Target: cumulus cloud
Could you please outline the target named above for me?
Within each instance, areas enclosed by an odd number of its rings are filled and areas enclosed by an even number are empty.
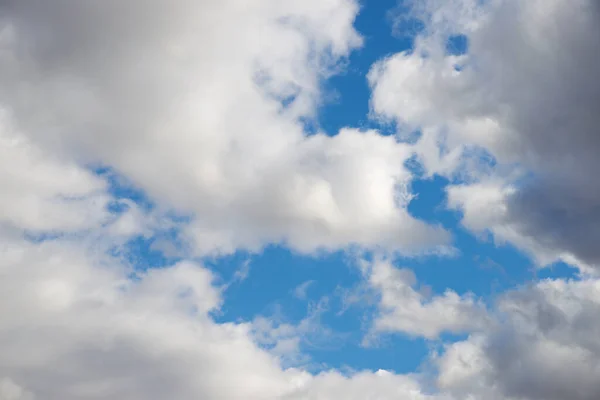
[[[0,223],[29,232],[75,231],[83,230],[98,223],[109,216],[103,211],[110,200],[105,194],[106,185],[104,181],[72,162],[65,161],[42,149],[15,129],[5,112],[0,117],[0,185],[3,191],[0,201]]]
[[[0,239],[0,353],[0,400],[69,399],[162,399],[173,396],[183,399],[314,399],[327,398],[340,391],[348,391],[358,398],[392,398],[399,394],[421,399],[417,377],[365,371],[349,377],[333,370],[315,377],[302,369],[283,368],[291,353],[299,356],[297,341],[323,337],[317,320],[322,307],[316,307],[298,326],[261,319],[246,323],[216,323],[209,314],[221,304],[222,289],[213,285],[214,275],[198,263],[185,261],[159,269],[140,272],[105,252],[105,244],[92,240],[104,235],[103,241],[121,241],[103,218],[95,216],[78,235],[31,241],[22,235],[22,226],[1,220]],[[64,233],[65,225],[59,221],[41,228]],[[55,201],[65,201],[65,192],[59,192]],[[93,197],[80,201],[94,203]],[[75,213],[80,210],[67,208]]]
[[[462,223],[475,233],[491,232],[497,242],[508,242],[530,253],[541,266],[559,260],[578,265],[583,272],[594,272],[600,260],[596,244],[600,238],[597,227],[600,194],[595,173],[598,169],[598,102],[600,91],[596,77],[600,51],[599,9],[597,1],[522,1],[504,0],[482,2],[462,0],[446,2],[413,2],[426,27],[415,39],[415,49],[394,55],[374,65],[369,77],[373,90],[371,105],[378,116],[396,121],[402,132],[419,131],[415,147],[426,174],[448,176],[453,182],[447,189],[448,207],[462,211]],[[598,345],[597,341],[598,281],[589,277],[581,281],[547,280],[503,294],[489,313],[489,323],[471,331],[469,339],[448,345],[436,360],[438,390],[459,399],[525,400],[558,399],[594,399],[598,397]],[[467,44],[464,52],[448,52],[448,43],[461,36]]]
[[[346,381],[353,382],[352,392],[363,399],[369,396],[385,397],[420,387],[415,378],[392,375],[384,380],[398,382],[375,390],[371,386],[382,381],[381,374],[363,372],[359,378],[344,377],[336,371],[329,371],[330,377],[316,377],[300,369],[286,369],[282,364],[292,351],[300,357],[294,343],[303,338],[320,336],[315,320],[320,309],[315,310],[297,326],[269,321],[246,323],[216,323],[209,314],[220,306],[223,288],[215,287],[213,274],[197,263],[185,261],[162,268],[140,272],[105,251],[112,245],[122,243],[124,236],[139,234],[140,230],[115,228],[123,224],[106,208],[95,209],[96,195],[108,198],[108,204],[117,201],[105,191],[95,192],[105,186],[100,179],[72,165],[64,166],[56,160],[38,157],[34,167],[49,173],[48,188],[25,187],[27,195],[43,208],[47,201],[65,212],[32,227],[30,220],[2,215],[0,221],[0,318],[0,400],[69,399],[162,399],[172,397],[183,399],[318,399],[336,388],[347,390]],[[70,207],[69,193],[82,193],[78,200],[84,209],[96,212],[82,226],[66,224],[61,218],[76,218],[81,211],[80,207]],[[59,235],[39,240],[29,240],[23,233],[25,229],[39,233],[49,231]],[[63,182],[52,174],[69,172],[84,179]],[[153,216],[139,213],[140,226],[153,226]],[[28,152],[17,146],[11,154],[20,157]],[[65,234],[76,228],[77,235]],[[87,191],[92,189],[95,196],[87,196]]]
[[[448,233],[413,219],[406,210],[410,175],[403,164],[412,152],[408,146],[375,133],[346,129],[333,138],[320,133],[307,137],[302,121],[312,117],[318,104],[321,80],[336,72],[349,52],[362,43],[351,25],[359,6],[351,0],[265,2],[129,1],[82,2],[69,0],[20,2],[0,1],[0,182],[4,191],[0,204],[0,399],[33,399],[259,399],[317,399],[341,389],[361,398],[393,396],[398,393],[420,398],[417,377],[365,372],[353,377],[334,371],[318,376],[283,365],[282,354],[297,353],[297,342],[316,335],[315,312],[297,326],[258,319],[250,323],[216,323],[210,315],[219,308],[225,287],[216,287],[213,274],[197,262],[185,261],[140,273],[119,254],[123,245],[139,235],[150,237],[175,225],[156,211],[171,208],[186,216],[177,228],[188,227],[179,235],[194,240],[196,255],[258,248],[269,242],[284,242],[301,251],[359,245],[405,250],[446,242]],[[151,211],[113,193],[104,176],[93,171],[97,165],[107,166],[143,189],[160,207]]]
[[[129,280],[122,269],[97,265],[76,249],[56,242],[42,245],[13,244],[2,254],[2,298],[0,340],[3,356],[0,366],[0,373],[19,383],[36,396],[47,399],[94,398],[160,399],[171,396],[182,398],[274,398],[283,393],[287,383],[286,373],[280,369],[274,359],[254,345],[247,325],[224,324],[220,326],[212,322],[206,313],[218,305],[220,295],[211,285],[211,273],[197,265],[185,263],[139,275],[135,282]]]
[[[497,326],[481,334],[474,335],[466,341],[450,345],[444,355],[438,360],[440,372],[438,382],[440,389],[451,392],[458,398],[557,400],[570,399],[587,400],[596,399],[600,394],[598,379],[600,375],[598,328],[597,316],[600,311],[600,285],[598,280],[577,281],[549,280],[509,293],[502,297],[498,305],[499,318]]]
[[[462,223],[465,227],[479,234],[492,233],[496,242],[500,244],[509,242],[524,250],[532,256],[538,265],[547,265],[557,260],[561,260],[578,266],[581,271],[587,274],[594,274],[596,270],[593,263],[586,262],[585,254],[589,254],[586,249],[591,249],[589,241],[594,240],[594,236],[585,234],[594,231],[593,218],[586,220],[584,216],[573,216],[581,212],[576,202],[562,204],[570,209],[549,211],[556,202],[566,195],[554,193],[544,197],[544,201],[537,201],[535,205],[529,204],[532,208],[526,215],[516,218],[514,213],[522,209],[524,205],[518,200],[533,201],[524,199],[537,189],[548,190],[552,185],[546,188],[529,186],[527,190],[519,191],[512,185],[497,179],[487,179],[481,182],[470,184],[454,185],[447,187],[448,206],[463,213]],[[543,232],[534,232],[529,224],[530,221],[546,225]],[[567,248],[558,244],[559,240],[571,240],[575,242]],[[553,217],[546,220],[544,216],[547,211]],[[576,225],[573,220],[579,221]]]
[[[486,325],[488,317],[484,305],[479,302],[471,295],[462,296],[448,289],[443,295],[428,296],[427,290],[420,290],[415,287],[417,283],[414,273],[408,269],[398,269],[387,261],[378,260],[373,263],[363,262],[363,268],[366,272],[369,286],[379,295],[378,308],[379,312],[374,321],[372,334],[400,332],[414,336],[421,336],[431,339],[436,339],[443,332],[458,333],[463,333],[481,329]]]
[[[350,51],[361,45],[362,40],[352,25],[359,6],[352,0],[304,1],[217,2],[118,1],[86,2],[63,0],[55,2],[2,1],[0,48],[0,106],[8,113],[17,129],[42,146],[81,162],[107,164],[145,190],[154,200],[194,217],[186,235],[199,254],[232,252],[241,247],[256,251],[269,242],[283,242],[303,252],[322,248],[333,249],[352,245],[379,246],[394,250],[407,250],[447,242],[447,233],[416,220],[406,212],[407,186],[412,178],[402,163],[411,156],[410,147],[375,133],[346,129],[333,138],[320,133],[307,138],[302,122],[313,117],[320,100],[321,81],[341,68]]]
[[[489,172],[481,173],[481,151],[490,153],[499,164],[492,180],[501,179],[500,191],[510,188],[499,203],[505,210],[495,217],[494,231],[514,231],[512,236],[500,240],[521,238],[514,243],[546,260],[556,257],[593,266],[600,260],[596,244],[599,238],[596,223],[600,189],[593,173],[598,169],[597,112],[600,90],[596,79],[600,50],[599,6],[592,0],[565,1],[561,0],[524,2],[509,0],[482,2],[460,0],[440,6],[437,2],[426,2],[418,9],[426,24],[425,32],[417,37],[414,51],[397,54],[377,64],[371,72],[370,79],[373,89],[372,105],[377,114],[400,121],[406,129],[419,129],[422,134],[417,150],[428,173],[452,176],[458,171],[467,171],[468,180],[482,181]],[[461,34],[467,43],[465,54],[449,54],[446,43]],[[470,189],[472,194],[480,199],[488,193],[474,193],[484,187],[478,184]],[[477,212],[463,207],[466,214]],[[515,165],[519,168],[508,173]]]

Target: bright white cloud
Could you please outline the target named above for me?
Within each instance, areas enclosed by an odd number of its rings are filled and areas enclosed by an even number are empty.
[[[0,264],[2,273],[0,343],[3,355],[0,365],[0,375],[8,377],[38,397],[47,399],[104,398],[156,399],[174,396],[181,398],[267,398],[279,395],[286,387],[285,373],[279,369],[275,361],[253,344],[246,325],[214,324],[206,314],[219,303],[219,294],[211,285],[211,275],[199,266],[186,263],[140,275],[138,281],[127,280],[126,271],[116,265],[103,265],[91,260],[76,247],[55,242],[38,245],[19,243],[6,244]]]
[[[470,295],[460,296],[456,292],[449,290],[442,295],[429,296],[425,290],[418,290],[415,274],[410,270],[396,268],[387,261],[378,260],[372,263],[362,262],[370,286],[379,294],[380,300],[378,305],[379,313],[374,321],[373,334],[388,332],[400,332],[415,336],[421,336],[431,339],[437,338],[443,332],[463,333],[481,329],[486,325],[488,319],[485,307]]]
[[[384,399],[421,400],[450,400],[449,397],[425,394],[416,380],[409,376],[400,376],[381,370],[374,373],[370,372],[364,372],[356,374],[350,377],[344,376],[337,372],[327,372],[314,377],[309,384],[301,384],[296,393],[284,399],[289,400],[325,400],[339,397],[351,400],[361,400],[365,399],[372,400]]]
[[[460,0],[448,2],[415,2],[426,25],[424,33],[417,38],[414,51],[394,55],[376,65],[370,73],[373,109],[383,117],[399,121],[401,129],[422,131],[416,149],[427,173],[466,178],[466,183],[452,185],[447,190],[449,207],[462,211],[464,226],[476,232],[492,232],[497,242],[507,241],[531,253],[539,264],[544,265],[559,259],[576,264],[588,273],[598,266],[598,187],[595,173],[598,169],[597,112],[600,89],[597,84],[596,73],[600,51],[598,20],[600,10],[596,1],[522,1],[504,0],[481,2]],[[594,399],[598,397],[598,347],[595,322],[598,311],[598,280],[588,279],[579,282],[559,280],[541,282],[503,295],[490,317],[494,322],[474,331],[468,340],[449,345],[437,360],[439,390],[460,399],[523,400],[560,399]],[[448,55],[445,42],[452,35],[466,35],[468,49],[464,55]],[[482,168],[481,149],[493,155],[498,164]]]

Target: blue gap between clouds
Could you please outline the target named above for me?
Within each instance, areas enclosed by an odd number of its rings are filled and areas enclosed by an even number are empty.
[[[462,55],[467,53],[469,46],[468,40],[467,36],[463,35],[451,35],[446,42],[446,50],[448,54],[455,55]]]
[[[369,118],[369,102],[371,91],[367,81],[367,74],[374,63],[388,56],[404,51],[410,51],[413,43],[413,34],[420,29],[416,20],[407,18],[402,29],[406,34],[409,30],[411,34],[394,35],[393,20],[400,12],[398,0],[367,0],[361,2],[361,9],[355,21],[355,28],[362,35],[364,40],[363,47],[355,51],[350,55],[347,70],[340,75],[332,77],[325,84],[324,89],[325,93],[333,93],[334,100],[324,103],[319,111],[318,121],[320,128],[330,135],[336,135],[341,128],[348,127],[363,129],[377,129],[383,134],[395,134],[395,127],[382,125]]]
[[[150,237],[138,235],[130,239],[124,246],[113,249],[113,255],[124,258],[129,263],[139,272],[154,268],[159,268],[174,264],[180,259],[168,257],[154,246],[157,240],[164,240],[175,244],[179,243],[177,230],[172,228],[156,232]],[[155,204],[144,191],[138,188],[111,168],[107,167],[92,168],[92,172],[105,179],[108,184],[108,191],[116,200],[108,204],[108,211],[116,215],[126,212],[129,207],[123,200],[132,201],[143,212],[150,212],[155,209]],[[184,221],[185,217],[174,215],[170,216],[173,221]]]
[[[259,315],[270,317],[280,311],[285,318],[280,322],[296,324],[306,317],[309,302],[316,303],[325,297],[329,299],[327,310],[320,316],[322,325],[341,335],[341,338],[313,346],[307,343],[301,346],[303,353],[311,357],[313,363],[335,368],[377,369],[382,368],[400,372],[414,371],[427,354],[426,342],[420,339],[396,338],[380,347],[364,348],[360,346],[367,326],[362,325],[364,317],[371,313],[362,306],[352,306],[340,315],[343,305],[338,290],[352,288],[362,281],[359,271],[352,266],[346,255],[342,252],[318,256],[309,256],[297,254],[279,246],[269,246],[259,255],[250,256],[250,271],[246,280],[236,282],[228,288],[224,297],[226,302],[215,319],[219,322],[240,321],[249,321]],[[241,252],[235,255],[217,260],[210,266],[222,274],[226,282],[232,279],[236,271],[248,258],[247,254]],[[314,281],[307,289],[307,299],[300,299],[294,296],[294,288],[307,281]]]

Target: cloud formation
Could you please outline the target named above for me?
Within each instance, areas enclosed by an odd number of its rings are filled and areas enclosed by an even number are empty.
[[[594,175],[598,167],[598,108],[600,92],[596,77],[600,51],[599,7],[597,2],[590,0],[564,1],[560,0],[523,2],[510,0],[479,2],[460,0],[439,7],[435,2],[425,2],[419,7],[426,26],[424,33],[417,37],[414,51],[397,54],[377,64],[369,74],[373,90],[372,104],[376,113],[401,122],[403,128],[421,130],[422,136],[418,144],[420,158],[428,173],[452,176],[458,172],[466,173],[470,181],[493,180],[470,188],[471,196],[482,198],[485,194],[476,191],[494,184],[502,194],[493,224],[487,226],[502,240],[508,240],[533,253],[544,263],[560,258],[586,266],[599,264],[600,258],[596,244],[599,238],[597,226],[600,189]],[[463,36],[468,45],[464,53],[448,54],[448,41]],[[489,169],[483,169],[482,150],[491,154],[499,164],[490,179]],[[467,209],[473,201],[465,201],[459,207],[468,215],[477,211]]]
[[[411,175],[402,165],[411,154],[410,147],[375,133],[346,129],[333,138],[319,132],[307,138],[303,122],[314,117],[320,98],[321,81],[341,68],[350,51],[360,46],[363,41],[352,25],[359,6],[352,0],[304,1],[261,1],[242,5],[236,1],[210,3],[186,0],[172,4],[166,1],[120,1],[86,2],[62,0],[53,3],[8,1],[1,3],[0,72],[0,104],[16,130],[50,151],[82,163],[108,165],[146,191],[157,202],[194,218],[186,234],[198,254],[234,252],[238,248],[257,250],[269,242],[284,243],[300,251],[311,252],[320,248],[335,249],[355,245],[407,251],[448,242],[448,233],[413,219],[405,209]]]
[[[329,398],[439,400],[480,399],[503,400],[590,400],[600,398],[599,280],[546,280],[507,292],[486,309],[475,297],[452,292],[431,296],[417,290],[413,273],[380,261],[370,266],[364,276],[381,297],[373,329],[436,339],[442,332],[467,333],[469,338],[446,346],[430,360],[436,371],[402,375],[386,371],[360,371],[348,374],[332,369],[313,374],[287,361],[301,359],[298,342],[318,329],[319,309],[296,326],[262,318],[245,323],[217,323],[210,314],[219,309],[224,289],[196,258],[140,272],[116,251],[133,237],[155,235],[165,222],[130,199],[119,199],[93,168],[105,164],[136,184],[163,208],[191,217],[177,226],[193,244],[194,255],[226,253],[282,242],[303,252],[352,246],[407,252],[447,243],[449,233],[411,217],[406,209],[412,175],[404,164],[416,152],[428,175],[460,176],[461,183],[448,188],[448,205],[463,212],[463,224],[474,231],[488,231],[533,253],[543,263],[562,258],[590,271],[599,263],[597,213],[600,185],[596,180],[599,89],[595,75],[600,55],[599,3],[588,0],[479,1],[421,2],[426,29],[417,37],[414,50],[384,59],[372,68],[373,108],[380,116],[397,120],[403,129],[422,131],[415,146],[371,131],[344,129],[335,136],[307,132],[303,123],[316,115],[323,80],[343,67],[344,59],[363,42],[352,26],[359,6],[352,0],[177,1],[0,0],[0,388],[0,400],[145,399],[320,400]],[[447,38],[465,34],[468,45],[465,54],[447,55]],[[233,279],[243,280],[248,273],[242,270]],[[116,203],[127,211],[113,211]]]
[[[597,316],[600,311],[600,282],[596,280],[581,281],[547,280],[528,288],[521,289],[503,296],[498,305],[499,318],[496,327],[473,336],[466,341],[450,345],[443,356],[438,360],[440,372],[438,382],[440,389],[451,392],[458,398],[515,399],[539,400],[543,399],[556,400],[570,399],[587,400],[598,398],[600,391],[598,380],[600,372]]]
[[[366,273],[369,284],[376,292],[380,298],[378,306],[379,312],[373,323],[374,334],[400,332],[413,336],[421,336],[431,339],[436,339],[442,332],[459,333],[471,332],[483,328],[487,322],[487,313],[484,305],[479,302],[471,295],[461,296],[454,291],[448,290],[442,295],[429,296],[425,290],[420,290],[415,287],[417,283],[414,273],[408,269],[397,269],[389,261],[379,260],[371,264],[363,261],[363,268]]]
[[[97,165],[109,167],[141,188],[161,206],[192,217],[192,224],[180,223],[181,234],[193,239],[196,254],[231,252],[243,247],[257,250],[267,242],[283,242],[302,251],[360,245],[405,250],[446,242],[448,234],[411,218],[405,208],[410,175],[403,164],[411,152],[407,146],[375,133],[346,129],[334,138],[318,133],[307,138],[302,120],[312,117],[319,100],[320,84],[361,41],[351,24],[359,7],[347,0],[238,3],[234,0],[211,4],[204,2],[127,1],[85,2],[62,0],[55,2],[0,1],[0,106],[2,110],[0,176],[3,189],[0,217],[0,349],[0,398],[5,399],[194,399],[310,399],[328,396],[330,390],[350,390],[360,398],[414,392],[419,385],[415,378],[363,371],[356,379],[332,371],[318,378],[303,370],[283,368],[279,347],[267,349],[256,336],[257,329],[278,344],[292,337],[284,332],[288,325],[249,323],[216,323],[209,314],[221,304],[221,289],[213,284],[213,275],[198,262],[185,261],[141,273],[120,256],[119,247],[141,234],[151,236],[166,226],[156,216],[131,200],[115,197],[104,177],[93,172]],[[292,328],[301,333],[312,329],[309,321]],[[397,382],[375,390],[373,384]]]

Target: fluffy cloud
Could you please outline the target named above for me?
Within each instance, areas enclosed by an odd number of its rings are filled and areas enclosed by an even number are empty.
[[[498,187],[501,192],[509,191],[500,202],[504,211],[494,217],[497,225],[489,227],[496,231],[514,231],[506,239],[521,238],[516,244],[533,252],[546,261],[553,257],[579,261],[583,265],[597,264],[600,259],[596,244],[599,239],[597,225],[600,188],[593,174],[598,169],[597,112],[600,90],[595,76],[600,52],[599,6],[597,2],[590,0],[519,1],[504,0],[485,2],[462,1],[450,2],[443,7],[429,1],[421,9],[427,28],[417,39],[414,52],[397,54],[379,63],[371,72],[370,79],[374,89],[372,103],[375,111],[388,118],[394,118],[410,129],[421,129],[422,135],[417,147],[427,172],[449,175],[466,170],[469,179],[482,180],[481,170],[472,168],[474,163],[481,167],[481,149],[491,153],[499,164],[493,179],[504,181]],[[463,34],[468,44],[465,54],[451,55],[446,51],[447,41]],[[481,199],[488,194],[475,192],[496,182],[470,187],[471,194]],[[461,205],[467,215],[477,211],[469,209],[470,201]],[[518,164],[519,170],[509,173],[505,169]]]
[[[379,313],[374,322],[373,333],[384,332],[401,332],[416,336],[421,336],[432,339],[438,337],[442,332],[460,333],[469,332],[483,328],[487,322],[487,314],[484,306],[469,295],[461,296],[450,290],[439,296],[428,296],[425,290],[416,290],[416,279],[414,273],[407,269],[397,269],[387,261],[377,261],[372,264],[363,263],[363,267],[366,271],[370,286],[379,293],[380,300],[378,305]]]
[[[349,377],[334,371],[321,374],[313,378],[309,385],[300,386],[297,393],[285,398],[291,400],[325,400],[340,397],[351,400],[359,400],[366,399],[370,400],[387,399],[418,400],[451,400],[447,396],[429,395],[423,392],[417,381],[410,376],[400,376],[381,370],[374,373],[368,372],[359,373]]]
[[[540,265],[560,259],[577,265],[586,272],[593,272],[600,260],[597,243],[600,238],[597,226],[600,193],[595,173],[598,169],[598,101],[600,94],[596,73],[600,51],[599,9],[597,1],[526,1],[503,0],[484,2],[461,0],[448,2],[418,2],[419,16],[425,21],[425,30],[415,39],[415,50],[394,55],[375,65],[369,76],[373,88],[372,107],[381,117],[396,120],[401,130],[421,132],[415,148],[428,175],[439,174],[465,181],[447,188],[449,207],[461,210],[465,227],[476,232],[491,232],[498,242],[508,241],[532,254]],[[599,396],[598,378],[600,371],[598,363],[597,320],[599,300],[598,280],[568,281],[558,279],[541,282],[503,295],[489,317],[492,322],[473,330],[468,340],[449,345],[436,360],[438,389],[456,398],[501,400],[594,399]],[[468,43],[464,54],[449,54],[447,44],[462,34]]]
[[[241,247],[256,250],[270,242],[283,242],[306,253],[319,248],[338,248],[356,244],[404,250],[447,242],[447,233],[413,219],[405,210],[407,187],[411,177],[402,164],[412,155],[410,147],[374,133],[346,129],[333,138],[320,133],[307,137],[302,122],[312,118],[320,101],[320,82],[340,68],[346,55],[362,43],[352,24],[359,6],[352,0],[304,1],[263,1],[244,4],[232,0],[213,3],[186,0],[173,4],[165,0],[84,2],[65,0],[1,3],[0,70],[0,105],[10,116],[16,128],[45,148],[85,163],[100,163],[113,167],[162,204],[194,217],[187,234],[199,253],[232,252]]]
[[[597,316],[600,311],[600,284],[599,280],[577,281],[550,280],[505,295],[498,304],[499,322],[495,327],[481,334],[472,336],[469,340],[449,346],[444,355],[438,360],[440,372],[438,382],[440,389],[453,393],[457,398],[515,399],[538,400],[544,399],[555,400],[571,399],[584,400],[596,399],[600,394],[598,379],[600,372],[600,346]]]
[[[184,261],[164,268],[138,272],[105,252],[107,245],[122,242],[123,229],[116,236],[112,227],[121,223],[117,217],[103,218],[109,211],[102,209],[76,235],[33,241],[23,238],[22,231],[29,221],[13,220],[9,225],[3,216],[0,226],[0,353],[0,400],[67,399],[162,399],[173,396],[183,399],[322,399],[346,391],[357,398],[392,398],[429,399],[420,393],[418,377],[396,375],[384,372],[373,373],[366,371],[350,376],[332,370],[315,377],[304,370],[283,368],[281,362],[289,361],[290,351],[300,357],[296,346],[300,339],[322,335],[315,320],[320,312],[320,306],[296,327],[259,318],[251,323],[215,323],[209,314],[221,304],[221,289],[213,285],[213,274],[196,263]],[[53,203],[77,214],[81,210],[68,207],[70,186],[53,192]],[[67,226],[61,221],[50,220],[37,228],[64,233]],[[38,167],[52,171],[53,161],[39,159]],[[96,200],[92,197],[79,199],[87,210]],[[32,197],[44,204],[43,194]]]
[[[319,133],[307,138],[301,121],[312,116],[319,101],[320,84],[362,40],[351,26],[358,7],[352,0],[311,1],[211,2],[121,1],[86,2],[63,0],[52,2],[0,1],[0,182],[3,188],[0,216],[0,399],[33,399],[198,399],[319,399],[341,389],[361,398],[403,395],[421,399],[417,377],[367,372],[345,377],[335,370],[318,376],[282,366],[281,355],[295,350],[299,337],[315,332],[314,313],[296,327],[260,319],[249,323],[216,323],[210,315],[221,303],[221,290],[213,284],[213,275],[201,265],[187,261],[142,273],[116,256],[121,245],[133,237],[172,227],[129,200],[114,198],[106,181],[87,166],[107,165],[143,189],[162,206],[193,217],[183,236],[194,239],[197,252],[233,251],[241,247],[256,249],[267,242],[284,241],[303,251],[356,244],[406,250],[446,241],[447,233],[414,220],[405,210],[410,175],[402,164],[411,154],[410,147],[375,133],[347,129],[332,138]]]
[[[138,272],[107,253],[106,249],[144,231],[131,226],[153,226],[153,216],[136,211],[115,216],[105,207],[96,208],[97,196],[106,199],[104,205],[116,202],[104,189],[107,185],[99,178],[75,166],[46,157],[28,158],[31,148],[19,142],[10,142],[19,144],[5,153],[13,160],[31,160],[32,164],[17,172],[26,177],[31,170],[47,172],[31,177],[48,184],[27,186],[27,179],[15,180],[24,184],[14,191],[16,201],[29,198],[45,212],[63,210],[49,219],[15,218],[12,213],[0,217],[0,351],[0,400],[67,399],[162,399],[173,396],[183,399],[317,399],[331,396],[330,391],[349,390],[360,398],[388,398],[397,393],[407,393],[416,398],[419,386],[416,378],[380,373],[363,372],[355,377],[343,376],[335,370],[316,377],[302,370],[282,368],[281,357],[297,351],[296,344],[301,338],[316,334],[319,308],[297,326],[273,323],[264,319],[246,323],[215,323],[209,314],[221,304],[221,289],[213,285],[213,274],[196,263],[184,261],[164,268]],[[32,241],[23,236],[24,231],[35,233],[53,232],[58,236]],[[69,225],[69,219],[80,217],[81,209],[89,210],[85,224]],[[77,200],[81,208],[71,206],[73,193],[80,194]],[[27,216],[29,203],[22,203],[22,213]],[[60,174],[78,179],[60,181]]]
[[[14,129],[8,116],[3,113],[0,119],[0,186],[4,189],[0,201],[0,223],[31,232],[74,231],[85,229],[98,223],[109,216],[103,212],[109,200],[105,193],[105,182],[72,162],[66,162],[40,148]]]
[[[0,346],[4,355],[0,364],[0,376],[5,376],[40,398],[50,399],[91,398],[160,399],[171,396],[182,398],[274,398],[289,390],[286,373],[279,368],[276,360],[256,346],[248,333],[250,326],[230,324],[216,325],[206,313],[218,305],[220,295],[211,285],[211,275],[199,266],[186,263],[140,275],[133,283],[116,264],[100,265],[92,261],[76,247],[53,242],[40,245],[9,243],[4,251],[0,268],[2,272]]]
[[[311,317],[297,326],[278,324],[262,319],[251,323],[216,324],[208,314],[220,304],[220,290],[212,284],[213,275],[200,265],[184,262],[162,269],[139,273],[132,281],[129,270],[111,257],[100,255],[78,242],[59,240],[34,243],[3,236],[2,258],[0,262],[0,349],[3,355],[0,365],[0,395],[1,399],[105,399],[109,398],[158,399],[174,395],[179,398],[284,399],[325,400],[339,394],[358,399],[478,399],[518,400],[565,399],[591,400],[599,397],[597,377],[600,372],[597,314],[600,310],[600,285],[598,281],[547,281],[503,295],[492,315],[495,322],[471,327],[474,332],[467,340],[451,345],[434,361],[437,366],[436,386],[426,384],[423,376],[363,371],[348,375],[333,370],[314,375],[298,369],[282,369],[280,356],[304,334],[314,329]],[[408,330],[434,320],[433,315],[443,322],[440,329],[457,326],[448,322],[456,305],[444,296],[430,301],[445,307],[432,307],[409,289],[409,296],[394,303],[396,307],[412,307],[412,312],[393,314],[416,322],[397,329]],[[257,332],[261,335],[258,342],[274,349],[262,350],[255,341]]]

